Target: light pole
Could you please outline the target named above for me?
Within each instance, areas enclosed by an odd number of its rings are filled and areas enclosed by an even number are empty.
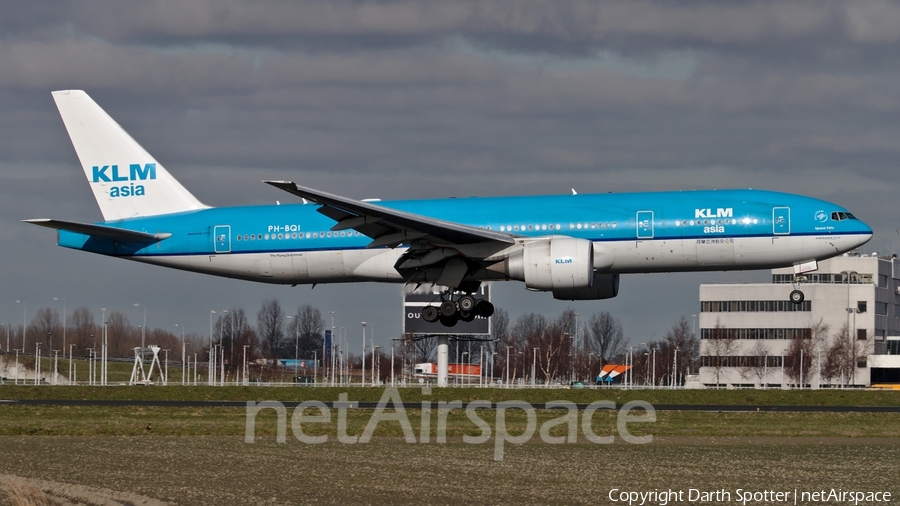
[[[532,387],[535,387],[536,375],[536,355],[538,348],[534,346],[533,351],[533,359],[532,376],[531,380],[532,384]]]
[[[801,347],[800,352],[800,360],[799,379],[799,389],[803,389],[803,350]]]
[[[380,378],[380,360],[377,359],[377,350],[381,348],[381,346],[375,346],[372,341],[372,351],[373,355],[372,359],[373,363],[372,380],[372,387],[378,386]]]
[[[143,351],[145,347],[145,340],[146,318],[146,307],[138,303],[134,303],[133,306],[136,307],[141,307],[143,310],[143,324],[141,332],[142,343],[141,344],[141,358],[143,362]]]
[[[214,364],[215,356],[213,351],[212,338],[212,315],[217,313],[215,310],[209,310],[209,346],[208,369],[208,384],[213,386],[214,382]]]
[[[328,373],[328,369],[326,366],[326,362],[328,359],[329,355],[326,351],[326,344],[323,339],[323,385],[327,385]],[[333,350],[335,338],[335,325],[334,320],[336,311],[330,311],[331,319],[331,355],[333,355]],[[333,360],[331,365],[333,368]]]
[[[21,340],[20,344],[24,355],[26,333],[27,327],[27,303],[20,300],[16,300],[16,304],[23,303],[23,328]]]
[[[66,336],[67,318],[66,301],[58,298],[59,297],[53,297],[53,301],[63,301],[63,320],[62,324],[63,328],[63,335],[62,350],[64,351],[66,344]]]
[[[656,385],[655,380],[655,358],[658,347],[654,347],[652,351],[653,351],[652,362],[652,388],[654,388],[654,390]]]
[[[366,340],[366,321],[361,322],[362,326],[362,351],[361,382],[361,386],[364,386],[365,382],[365,362]]]
[[[294,372],[295,382],[297,382],[298,374],[299,352],[299,321],[292,316],[286,316],[286,318],[291,319],[294,325],[295,329],[295,353]]]
[[[678,347],[674,348],[673,369],[672,386],[673,388],[677,386],[677,359]]]
[[[505,368],[506,370],[506,387],[508,388],[510,387],[509,380],[509,353],[511,346],[507,345],[506,348],[507,349],[506,358]]]
[[[849,317],[850,309],[850,303],[849,305],[850,297],[850,287],[851,277],[858,276],[858,271],[846,270],[845,271],[841,271],[841,273],[844,277],[845,282],[847,285],[847,305],[846,305],[848,313],[847,320],[847,325],[849,330],[850,322],[850,315]]]
[[[767,349],[764,356],[764,365],[763,386],[763,390],[767,390],[767,372],[768,360]]]
[[[858,338],[856,335],[857,332],[856,327],[856,316],[860,311],[858,307],[847,307],[848,317],[848,321],[851,313],[853,314],[853,322],[852,333],[848,327],[848,341],[852,347],[853,353],[853,359],[856,360],[856,342]],[[855,383],[855,371],[856,367],[852,367],[850,379],[851,383]]]
[[[492,385],[494,381],[494,370],[495,356],[498,352],[494,351],[492,352],[491,353],[491,361],[490,374],[491,376],[490,379]]]
[[[10,353],[10,325],[7,323],[2,324],[5,325],[7,330],[7,343],[6,350],[5,348],[7,354]]]
[[[103,325],[101,339],[101,385],[107,385],[107,369],[108,347],[108,323],[105,318],[105,314],[106,308],[101,308],[101,312]]]
[[[186,376],[185,367],[186,363],[185,354],[186,350],[185,341],[185,328],[179,324],[175,324],[176,327],[180,327],[182,331],[182,385],[184,385]]]
[[[248,375],[247,366],[248,368],[247,359],[247,350],[249,346],[245,344],[243,347],[243,380],[242,382],[245,386],[248,382]]]
[[[34,385],[38,385],[40,366],[40,342],[36,342],[35,365]]]
[[[76,384],[74,371],[73,350],[74,344],[69,344],[70,355],[69,358],[69,384],[72,385]]]
[[[463,363],[467,365],[463,368],[458,364],[457,366],[459,370],[461,378],[461,382],[464,384],[468,384],[468,375],[469,371],[468,367],[469,363],[469,356],[468,358],[469,352],[467,351],[462,352],[463,359]],[[465,377],[462,376],[462,371],[465,371]]]

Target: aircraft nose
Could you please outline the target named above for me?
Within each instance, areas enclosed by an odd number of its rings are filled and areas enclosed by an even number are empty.
[[[860,232],[858,236],[858,241],[857,247],[861,246],[871,240],[873,236],[873,232],[870,226],[860,221],[859,223],[860,227]]]

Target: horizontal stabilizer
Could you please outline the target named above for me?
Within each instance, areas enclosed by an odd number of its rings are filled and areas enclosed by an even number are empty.
[[[36,225],[59,230],[64,230],[72,232],[115,240],[133,242],[154,243],[165,239],[171,237],[172,233],[158,233],[154,234],[100,225],[49,219],[31,219],[22,221]]]

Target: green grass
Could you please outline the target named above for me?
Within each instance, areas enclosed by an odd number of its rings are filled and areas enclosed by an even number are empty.
[[[900,406],[900,391],[846,390],[634,390],[610,389],[513,389],[491,388],[431,388],[431,395],[423,395],[422,388],[399,388],[400,396],[404,402],[437,401],[458,401],[488,400],[494,402],[509,400],[522,400],[537,406],[551,401],[566,400],[584,405],[599,400],[609,400],[621,404],[634,400],[642,400],[657,405],[792,406]],[[375,402],[380,401],[385,388],[288,386],[284,387],[245,386],[228,386],[222,387],[169,385],[148,387],[130,386],[91,387],[87,386],[15,386],[8,383],[0,389],[0,399],[76,399],[181,401],[214,400],[246,401],[250,400],[299,401],[308,400],[337,401],[339,393],[346,393],[350,401]]]

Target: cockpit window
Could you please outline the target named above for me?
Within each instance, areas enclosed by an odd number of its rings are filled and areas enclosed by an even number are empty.
[[[857,219],[852,213],[846,212],[831,212],[831,219],[834,221],[841,221],[845,220],[850,219],[856,220]]]

